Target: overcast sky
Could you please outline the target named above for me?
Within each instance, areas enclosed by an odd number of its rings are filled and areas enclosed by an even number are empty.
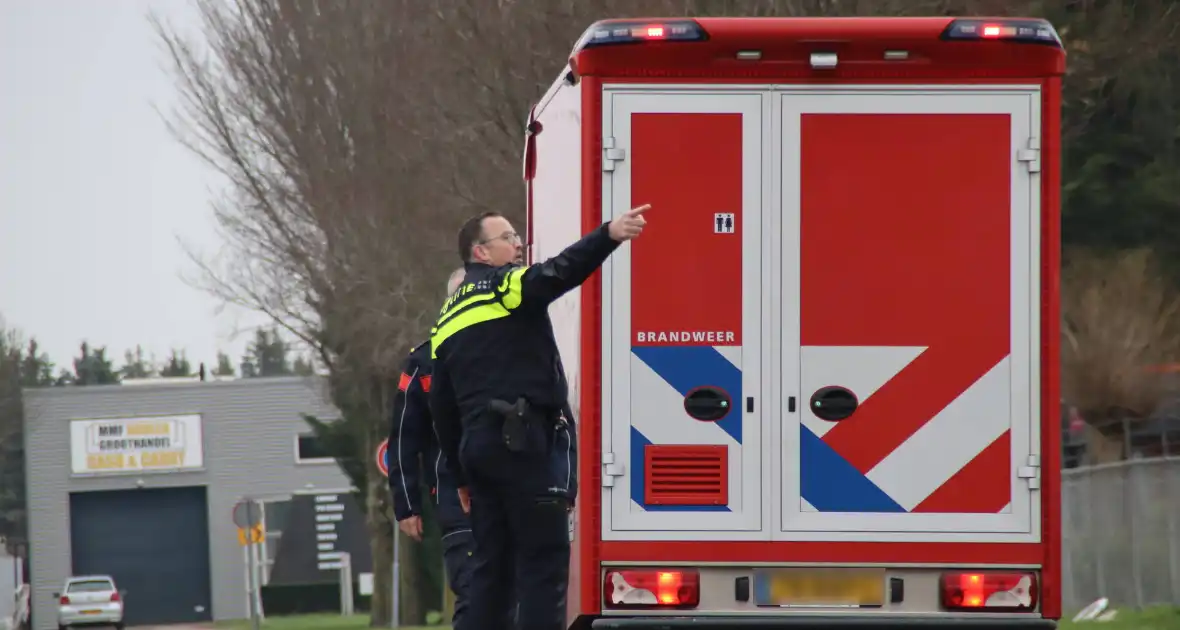
[[[173,139],[156,109],[170,114],[178,99],[164,52],[145,16],[150,8],[189,32],[199,28],[197,16],[187,0],[0,0],[0,314],[7,326],[35,336],[58,366],[70,366],[82,340],[102,346],[121,364],[124,350],[139,344],[163,360],[171,347],[185,348],[191,361],[213,363],[220,348],[238,359],[261,316],[234,308],[217,315],[218,301],[184,282],[197,272],[179,244],[178,237],[203,252],[214,253],[219,246],[208,201],[221,184],[216,175]]]

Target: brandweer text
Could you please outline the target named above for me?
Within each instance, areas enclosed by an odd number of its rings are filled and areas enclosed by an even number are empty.
[[[694,342],[699,343],[732,343],[735,338],[735,333],[730,331],[642,331],[636,333],[636,343],[643,343]]]

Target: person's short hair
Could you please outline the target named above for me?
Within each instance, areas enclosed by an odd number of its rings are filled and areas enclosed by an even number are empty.
[[[452,272],[449,277],[447,284],[447,294],[450,295],[455,293],[465,278],[466,272],[465,268],[461,267]]]
[[[465,263],[471,262],[471,255],[473,247],[480,242],[483,236],[483,231],[482,224],[485,219],[495,217],[499,217],[503,216],[500,212],[488,211],[467,220],[460,229],[458,236],[458,248],[461,261]]]

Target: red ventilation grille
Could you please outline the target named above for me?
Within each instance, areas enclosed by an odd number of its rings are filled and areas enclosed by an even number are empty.
[[[645,489],[644,502],[649,505],[728,505],[728,450],[726,446],[646,445],[644,455]]]

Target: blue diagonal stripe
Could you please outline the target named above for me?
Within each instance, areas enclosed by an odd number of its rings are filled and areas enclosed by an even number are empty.
[[[738,443],[742,444],[742,375],[740,370],[711,346],[640,346],[632,348],[632,353],[683,396],[696,387],[711,386],[721,388],[731,397],[732,405],[730,412],[715,424],[729,435]]]
[[[645,447],[653,443],[635,428],[631,427],[630,437],[631,497],[643,510],[653,512],[727,512],[731,511],[728,506],[718,505],[646,505],[645,500],[645,482],[646,470],[644,458]]]
[[[800,425],[800,487],[802,498],[821,512],[865,512],[874,513],[907,511],[805,426]]]

